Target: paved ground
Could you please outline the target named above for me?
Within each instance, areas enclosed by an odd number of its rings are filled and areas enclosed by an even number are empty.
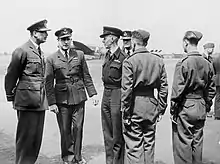
[[[16,113],[11,107],[11,103],[7,103],[5,99],[5,93],[3,88],[4,84],[3,76],[5,72],[7,65],[9,61],[9,57],[1,57],[0,64],[0,94],[0,104],[1,108],[0,121],[0,164],[10,164],[14,163],[14,141],[16,125],[17,122],[16,117]],[[103,143],[103,137],[101,128],[100,111],[100,104],[95,107],[92,104],[91,100],[88,100],[86,104],[85,127],[84,125],[83,153],[84,157],[89,161],[89,164],[104,164],[105,159]],[[46,116],[43,140],[42,145],[40,152],[41,154],[38,160],[37,164],[57,164],[61,163],[60,156],[60,137],[57,124],[54,113],[47,112]],[[158,164],[172,164],[173,162],[172,154],[171,135],[171,126],[169,118],[169,106],[165,115],[160,123],[158,123],[156,138],[156,149],[155,158]],[[220,164],[220,155],[219,157],[220,147],[219,143],[220,139],[220,121],[215,121],[212,119],[208,119],[205,128],[204,155],[204,161],[211,161],[215,164]],[[101,67],[102,61],[90,61],[88,62],[92,76],[94,79],[95,85],[98,91],[101,100],[103,88],[101,81]],[[168,80],[169,86],[171,86],[173,73],[176,60],[165,60],[168,76]],[[211,164],[210,162],[206,162],[206,164]]]

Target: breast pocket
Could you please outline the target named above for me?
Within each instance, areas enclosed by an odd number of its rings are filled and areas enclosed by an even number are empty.
[[[77,62],[78,63],[73,63],[70,68],[69,71],[69,73],[70,75],[79,74],[81,70],[81,65]]]
[[[109,75],[110,77],[114,79],[117,79],[121,78],[121,74],[122,70],[121,71],[122,64],[118,62],[115,62],[113,61],[110,66]]]
[[[56,84],[55,88],[55,92],[56,98],[57,103],[61,103],[66,100],[67,100],[68,90],[67,85],[65,84]]]
[[[27,62],[26,69],[29,73],[41,73],[42,71],[42,66],[41,59],[39,58],[28,58]]]

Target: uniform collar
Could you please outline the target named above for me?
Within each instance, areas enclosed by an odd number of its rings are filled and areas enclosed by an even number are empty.
[[[60,51],[63,56],[65,57],[65,51],[60,48],[59,49]],[[70,48],[69,50],[68,48],[67,52],[68,58],[69,56]]]
[[[142,48],[140,48],[134,51],[133,54],[133,55],[137,53],[144,53],[142,52],[146,53],[150,52],[144,47]]]
[[[120,52],[120,47],[118,47],[113,53],[110,51],[112,54],[111,56],[116,56],[114,57],[119,58]]]
[[[203,56],[197,51],[193,51],[188,53],[187,52],[187,56]]]
[[[30,38],[30,40],[36,49],[38,50],[39,45],[38,45],[34,42],[32,38]]]

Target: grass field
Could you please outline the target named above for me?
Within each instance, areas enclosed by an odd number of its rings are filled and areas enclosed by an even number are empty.
[[[14,163],[14,141],[16,126],[16,112],[12,108],[11,103],[6,102],[4,88],[4,75],[8,64],[10,60],[10,56],[2,56],[0,62],[0,85],[1,83],[0,92],[1,92],[0,97],[1,112],[0,117],[0,164],[10,164]],[[97,156],[103,156],[104,149],[103,146],[103,138],[101,126],[100,105],[93,107],[91,100],[88,100],[86,104],[86,111],[84,127],[84,137],[83,142],[84,146],[83,150],[83,154],[87,160],[91,162],[95,160]],[[60,137],[56,120],[54,113],[47,112],[46,116],[43,140],[41,150],[41,154],[39,158],[38,163],[45,164],[60,164]],[[169,105],[167,110],[162,120],[158,124],[156,138],[156,149],[155,158],[158,163],[172,164],[173,162],[172,154],[171,129],[171,124],[169,118]],[[208,164],[209,162],[207,161],[212,161],[213,164],[220,164],[220,155],[219,157],[220,147],[219,143],[220,139],[220,121],[215,121],[212,119],[208,119],[206,123],[205,131],[204,152],[204,163]],[[101,70],[102,60],[89,60],[88,63],[90,70],[92,76],[101,101],[102,94],[103,90],[101,79]],[[178,61],[175,59],[165,59],[166,68],[168,76],[169,92],[170,96],[170,89],[172,82],[173,75],[175,64]]]

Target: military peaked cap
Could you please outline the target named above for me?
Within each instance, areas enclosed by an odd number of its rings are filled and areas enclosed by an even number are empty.
[[[33,24],[26,29],[29,31],[37,31],[42,32],[47,31],[51,31],[51,29],[48,29],[47,26],[47,20],[42,20]]]
[[[61,28],[61,29],[56,31],[55,33],[55,37],[56,36],[59,38],[71,37],[72,35],[72,29],[70,28],[63,27],[65,28]]]
[[[132,34],[131,31],[123,31],[122,38],[122,40],[127,40],[131,39]]]
[[[100,38],[102,38],[108,35],[113,35],[118,37],[122,36],[122,32],[123,33],[120,29],[114,27],[110,27],[104,26],[103,29],[103,34],[100,35]]]
[[[214,48],[215,47],[214,43],[207,43],[203,45],[204,49],[209,48]]]

